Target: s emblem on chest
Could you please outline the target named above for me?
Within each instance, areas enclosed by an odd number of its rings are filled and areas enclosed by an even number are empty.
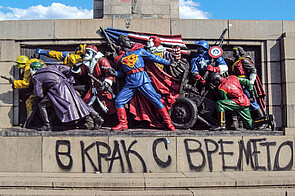
[[[123,58],[122,57],[121,63],[126,65],[132,68],[133,68],[138,58],[138,56],[134,54],[130,54],[132,55],[127,56]]]

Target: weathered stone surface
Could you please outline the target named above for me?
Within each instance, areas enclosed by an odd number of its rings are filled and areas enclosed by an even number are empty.
[[[290,82],[295,82],[295,79],[292,73],[294,73],[295,68],[294,64],[295,60],[283,60],[282,63],[282,82],[287,82],[292,83]]]
[[[287,121],[287,127],[292,128],[290,127],[295,127],[295,105],[287,105],[286,107],[287,115],[285,120]]]
[[[15,79],[18,79],[18,74],[19,76],[18,72],[16,75],[15,73],[17,70],[14,62],[0,62],[0,71],[1,75],[8,76],[6,77],[16,76]],[[2,79],[0,81],[1,84],[4,83],[8,84],[9,82],[9,81]]]
[[[14,120],[14,114],[13,110],[14,111],[12,106],[0,106],[0,124],[2,128],[8,128],[12,127]]]
[[[13,106],[13,92],[12,85],[9,83],[5,84],[0,84],[0,106]]]
[[[171,21],[172,34],[176,35],[181,34],[183,38],[190,39],[194,38],[195,39],[201,39],[199,38],[206,39],[218,39],[223,31],[227,26],[227,21],[225,20],[209,20],[201,19],[197,20],[189,19],[176,19]],[[227,39],[229,34],[225,34],[225,39]]]
[[[231,195],[240,196],[250,196],[248,195],[262,196],[277,195],[284,196],[286,193],[289,194],[289,190],[287,189],[275,189],[277,188],[269,189],[264,188],[262,189],[256,189],[250,188],[252,189],[234,189],[228,190],[230,189],[222,190],[193,190],[191,191],[195,194],[193,195],[204,196],[208,196],[206,195],[215,196],[221,196],[219,195],[226,196],[233,196]]]
[[[107,28],[108,27],[112,27],[112,20],[110,19],[78,19],[76,20],[56,20],[55,23],[55,29],[54,27],[55,33],[55,38],[60,39],[64,39],[77,38],[81,39],[81,43],[83,39],[104,39],[97,34],[96,35],[96,31],[99,30],[99,27]]]
[[[115,145],[119,149],[122,156],[122,163],[118,160],[114,161],[112,172],[140,172],[138,173],[147,172],[155,172],[159,173],[164,172],[176,172],[176,138],[165,137],[157,138],[145,137],[147,138],[135,138],[109,137],[109,144],[112,150],[114,149],[113,153],[115,153]],[[129,157],[124,151],[124,145],[126,150],[130,149]],[[128,160],[130,160],[130,168],[128,165]],[[131,150],[137,152],[132,154]],[[119,152],[118,154],[111,156],[119,156]]]
[[[253,138],[246,136],[243,139],[243,143],[246,151],[241,155],[240,159],[243,165],[243,171],[278,171],[293,167],[294,157],[293,153],[294,145],[294,137],[284,137],[284,136],[277,138],[269,137],[265,136],[265,137],[262,136]],[[247,158],[246,154],[248,150],[248,156],[250,151],[252,152],[252,156]]]
[[[10,66],[11,68],[13,64],[14,66],[14,63],[19,55],[20,55],[20,47],[19,43],[17,43],[13,40],[1,40],[0,43],[0,61],[12,61]],[[0,24],[1,26],[1,21]]]
[[[229,38],[232,39],[277,39],[280,37],[283,32],[282,25],[282,21],[277,21],[257,20],[229,20]]]
[[[270,95],[266,98],[269,100],[269,105],[276,106],[280,106],[282,102],[282,92],[281,85],[279,84],[271,84],[267,85],[267,90],[269,94]]]
[[[96,141],[97,142],[109,143],[107,137],[102,138],[92,137],[45,137],[43,140],[43,172],[88,172],[92,173],[101,171],[99,170],[100,166],[102,171],[106,173],[109,165],[109,164],[105,159],[101,159],[101,165],[99,165],[98,160],[98,154]],[[104,147],[100,147],[100,153],[106,153],[106,149]],[[61,161],[60,165],[57,163],[58,159]],[[57,150],[57,144],[59,144],[59,148]],[[67,154],[61,154],[65,152]]]
[[[147,19],[143,20],[139,19],[131,19],[129,20],[125,19],[114,19],[113,22],[113,27],[116,28],[132,31],[143,32],[149,33],[166,34],[170,34],[170,20],[166,19]],[[128,25],[128,29],[127,27]]]
[[[214,171],[212,172],[227,170],[237,170],[237,162],[239,154],[238,147],[238,141],[242,139],[239,137],[229,137],[231,138],[223,137],[216,137],[212,138],[200,137],[191,137],[187,138],[179,137],[177,140],[177,172],[203,172]]]
[[[281,84],[282,80],[281,73],[281,63],[279,62],[269,62],[268,65],[267,70],[268,68],[268,79],[269,77],[270,81],[268,81],[268,83],[277,84]]]
[[[3,172],[41,172],[42,168],[41,162],[42,158],[41,150],[42,152],[42,137],[36,137],[33,138],[29,137],[0,137],[0,158],[1,156],[0,171]]]
[[[23,21],[16,20],[13,20],[9,21],[0,21],[0,39],[53,39],[54,37],[54,26],[55,20],[21,20]]]
[[[295,32],[295,21],[283,21],[283,32]]]
[[[267,51],[270,53],[267,55],[267,61],[280,61],[280,43],[281,42],[277,41],[270,40],[266,42]]]
[[[281,58],[282,60],[286,60],[290,59],[294,60],[295,54],[295,47],[293,43],[295,42],[295,32],[287,32],[283,34],[283,39],[281,39]]]
[[[287,89],[286,94],[286,101],[289,106],[294,105],[295,105],[295,99],[294,101],[295,92],[295,82],[289,82],[287,83],[286,84],[286,91]]]

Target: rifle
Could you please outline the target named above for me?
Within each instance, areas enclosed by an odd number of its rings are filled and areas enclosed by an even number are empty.
[[[228,29],[229,28],[225,28],[219,38],[218,41],[217,39],[214,45],[216,46],[216,45],[219,47],[221,48],[223,45],[224,37]],[[210,72],[206,70],[204,76],[203,74],[203,79],[206,80],[207,80],[209,73]],[[205,87],[203,87],[201,91],[201,95],[203,96],[209,92],[207,92],[205,91]],[[212,57],[211,60],[210,64],[213,64],[216,60],[217,59]],[[219,44],[217,45],[218,44],[217,43],[219,40]],[[210,89],[206,90],[209,91],[209,90]]]
[[[111,50],[112,52],[113,50],[113,57],[114,59],[117,55],[119,51],[118,45],[117,47],[112,41],[111,41],[109,37],[105,31],[102,27],[99,28],[101,29],[95,32],[99,35],[104,35],[103,36],[106,40],[108,45]],[[99,33],[100,31],[100,34]]]
[[[109,37],[105,31],[102,27],[100,27],[100,31],[105,38],[108,44],[112,44],[113,43],[109,38]],[[98,31],[97,32],[98,34]]]
[[[14,84],[14,78],[13,77],[9,77],[11,78],[1,75],[1,79],[2,78],[9,81],[9,83]]]
[[[103,82],[102,82],[96,78],[90,73],[88,73],[88,76],[94,80],[94,81],[98,83],[102,86],[103,84]],[[106,89],[106,91],[110,93],[112,96],[112,98],[115,98],[116,97],[115,94],[114,94],[112,89],[111,86],[108,86]]]
[[[216,45],[219,47],[221,48],[223,45],[224,38],[225,34],[226,33],[228,29],[226,28],[225,28],[219,38],[218,41],[217,39],[214,45],[216,46]],[[206,71],[203,77],[204,80],[206,80],[209,74],[209,71]],[[211,58],[211,60],[210,64],[213,64],[216,59],[217,58]],[[217,43],[219,40],[219,44],[217,45],[218,44]]]
[[[6,76],[1,75],[1,79],[2,78],[6,80],[10,81],[10,78]]]
[[[218,40],[217,39],[214,45],[216,45],[220,47],[224,46],[223,45],[224,38],[226,31],[227,33],[228,28],[225,28],[220,36]],[[217,44],[218,41],[220,41],[218,45]]]

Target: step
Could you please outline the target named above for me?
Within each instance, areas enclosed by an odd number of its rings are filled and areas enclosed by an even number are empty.
[[[212,172],[194,173],[190,172],[176,173],[96,173],[10,173],[4,172],[0,173],[0,188],[31,189],[88,189],[111,190],[164,190],[175,189],[179,190],[198,189],[225,189],[248,188],[280,188],[295,187],[295,171],[291,171],[278,171],[268,172],[258,171],[252,172]]]

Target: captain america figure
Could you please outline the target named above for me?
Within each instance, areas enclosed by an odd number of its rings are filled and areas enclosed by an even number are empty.
[[[206,82],[203,78],[204,75],[207,70],[211,72],[217,72],[221,75],[222,75],[228,71],[228,67],[225,61],[222,56],[218,57],[215,61],[216,61],[216,64],[214,68],[212,64],[211,66],[212,61],[212,57],[208,54],[209,46],[208,42],[204,40],[200,40],[195,42],[197,51],[197,55],[196,56],[192,58],[191,63],[192,68],[191,69],[191,73],[197,81],[200,81],[204,86]]]
[[[165,124],[169,130],[174,131],[175,129],[174,125],[172,124],[171,119],[164,104],[161,101],[161,95],[156,92],[147,73],[144,69],[145,65],[144,60],[152,61],[167,66],[174,66],[175,62],[164,59],[159,56],[151,54],[151,53],[144,49],[142,44],[138,43],[133,45],[127,35],[122,34],[117,41],[121,48],[120,54],[115,59],[115,64],[118,68],[118,70],[114,72],[117,77],[125,77],[125,83],[122,89],[116,97],[115,102],[119,123],[119,124],[111,129],[116,131],[128,129],[128,125],[126,111],[124,105],[129,102],[134,95],[138,90],[145,98],[155,106],[158,112],[162,117]]]

